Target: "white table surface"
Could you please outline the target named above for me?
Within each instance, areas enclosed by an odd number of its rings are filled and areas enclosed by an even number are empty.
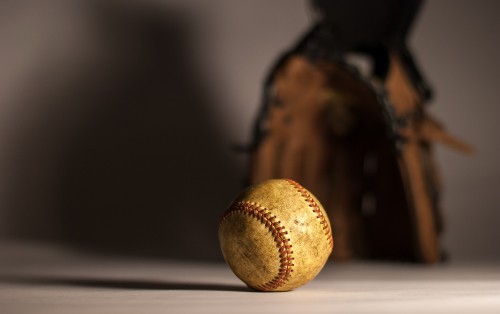
[[[477,313],[500,313],[500,266],[495,263],[452,263],[428,267],[408,264],[359,262],[346,264],[330,262],[315,280],[292,292],[262,293],[249,290],[236,278],[224,263],[202,263],[167,260],[145,260],[93,255],[55,246],[0,243],[0,314],[19,313],[195,313]]]

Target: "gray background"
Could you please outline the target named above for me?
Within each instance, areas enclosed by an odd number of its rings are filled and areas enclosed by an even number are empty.
[[[64,242],[109,252],[169,257],[220,259],[216,236],[217,222],[225,207],[241,187],[246,161],[244,157],[231,151],[231,145],[249,142],[251,126],[257,112],[263,79],[271,63],[308,28],[311,20],[306,1],[241,1],[227,0],[205,1],[81,1],[71,0],[25,1],[2,1],[0,8],[0,234],[3,239],[17,239]],[[410,45],[436,93],[431,112],[441,120],[449,130],[475,146],[479,153],[472,158],[438,147],[437,154],[445,182],[444,208],[447,219],[446,246],[455,259],[500,259],[500,214],[497,203],[500,185],[500,152],[498,145],[500,107],[497,102],[500,46],[500,1],[435,0],[426,2],[412,30]]]

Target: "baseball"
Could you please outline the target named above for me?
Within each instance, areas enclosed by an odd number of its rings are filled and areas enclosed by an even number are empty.
[[[219,241],[224,258],[236,276],[251,288],[261,291],[289,291],[305,284],[314,278],[324,266],[333,249],[333,239],[329,220],[325,211],[318,200],[308,191],[295,181],[287,179],[279,179],[265,181],[247,188],[236,198],[222,217],[219,227]]]

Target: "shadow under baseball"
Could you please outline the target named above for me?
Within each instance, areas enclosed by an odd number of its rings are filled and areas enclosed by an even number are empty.
[[[132,290],[177,290],[200,291],[222,291],[245,292],[255,292],[255,291],[243,285],[231,285],[212,283],[177,282],[141,280],[119,279],[89,278],[80,278],[76,277],[72,278],[42,277],[5,277],[0,279],[1,281],[14,284],[42,286],[60,286],[105,289]]]

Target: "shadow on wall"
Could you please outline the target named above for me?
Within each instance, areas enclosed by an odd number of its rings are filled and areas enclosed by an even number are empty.
[[[221,259],[217,242],[217,229],[220,215],[240,187],[241,174],[231,155],[230,149],[210,111],[217,104],[201,81],[196,64],[202,51],[195,51],[195,31],[188,17],[144,6],[134,7],[95,1],[90,8],[92,41],[94,46],[81,63],[50,92],[30,90],[28,102],[44,109],[24,130],[9,140],[9,172],[8,199],[10,236],[58,239],[90,249],[114,253],[187,259]],[[47,75],[44,69],[34,80],[34,86]]]

